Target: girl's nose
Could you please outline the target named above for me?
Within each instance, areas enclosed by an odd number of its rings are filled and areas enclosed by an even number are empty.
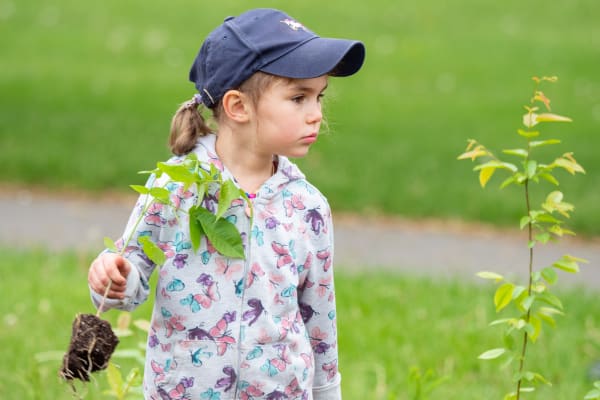
[[[317,102],[311,109],[307,117],[308,123],[318,123],[322,121],[323,116],[321,104],[320,102]]]

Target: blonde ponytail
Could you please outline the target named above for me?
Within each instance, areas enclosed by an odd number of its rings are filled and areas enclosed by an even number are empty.
[[[200,111],[198,107],[202,104],[196,95],[194,98],[182,104],[175,114],[172,119],[169,140],[169,146],[172,153],[179,156],[187,154],[194,148],[199,137],[209,134],[211,131]]]

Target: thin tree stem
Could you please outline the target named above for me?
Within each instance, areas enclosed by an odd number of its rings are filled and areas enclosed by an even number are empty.
[[[531,245],[533,238],[533,225],[531,221],[528,224],[528,236],[529,258],[528,273],[529,271],[528,286],[528,296],[531,296],[532,292],[533,278],[533,246]],[[519,363],[519,378],[517,385],[516,400],[520,400],[520,391],[522,383],[522,374],[524,369],[524,365],[528,342],[528,333],[524,330],[521,355]],[[530,216],[531,206],[530,208],[529,187],[529,180],[525,180],[525,194],[527,210],[527,215]],[[528,309],[526,316],[526,323],[530,322],[531,309]]]

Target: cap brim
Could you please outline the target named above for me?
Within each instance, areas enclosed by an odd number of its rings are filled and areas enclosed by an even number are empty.
[[[365,59],[365,48],[363,42],[340,39],[315,37],[277,59],[260,68],[261,71],[275,75],[291,78],[304,79],[313,78],[324,75],[341,76],[349,76],[359,71]]]

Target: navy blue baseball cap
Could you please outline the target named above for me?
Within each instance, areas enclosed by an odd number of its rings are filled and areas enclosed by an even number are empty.
[[[235,17],[229,17],[208,35],[194,61],[189,74],[189,78],[202,96],[202,102],[209,108],[215,107],[228,90],[235,89],[254,74],[259,71],[288,78],[306,79],[324,75],[347,76],[354,74],[361,68],[365,57],[365,48],[363,42],[352,40],[320,37],[283,12],[275,9],[253,9]]]

